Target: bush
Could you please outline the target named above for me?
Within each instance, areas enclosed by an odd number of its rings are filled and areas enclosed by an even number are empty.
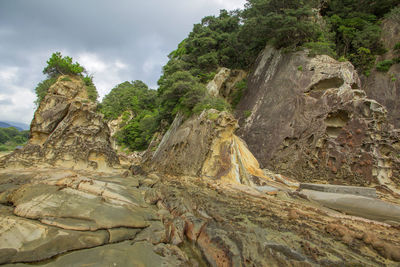
[[[85,84],[87,93],[88,95],[89,100],[90,100],[93,102],[97,102],[98,97],[98,93],[96,88],[93,82],[93,77],[88,75],[84,77],[83,76],[83,80]]]
[[[60,80],[63,81],[73,81],[68,77],[64,77]]]
[[[230,111],[230,105],[223,98],[208,96],[205,97],[205,98],[194,107],[193,111],[195,114],[199,114],[204,110],[211,109],[215,109],[219,111]]]
[[[42,81],[36,86],[35,91],[37,97],[34,103],[35,103],[36,106],[39,106],[40,102],[43,100],[47,93],[49,88],[58,80],[55,78],[50,78],[43,81]]]
[[[313,57],[317,55],[326,55],[330,56],[334,58],[337,56],[335,50],[334,52],[335,47],[335,44],[330,42],[309,42],[302,45],[306,48],[309,49],[309,52],[308,56]]]
[[[400,6],[393,8],[390,13],[389,12],[386,16],[386,18],[393,20],[398,23],[400,23]]]
[[[245,110],[243,113],[243,114],[246,119],[251,116],[252,112],[249,110]]]
[[[394,63],[394,61],[392,60],[384,60],[379,62],[378,62],[376,66],[376,69],[381,72],[387,72]]]
[[[238,104],[243,96],[247,89],[247,79],[243,79],[243,80],[235,84],[235,86],[231,99],[232,99],[231,104],[233,109],[235,109]]]
[[[358,49],[356,54],[350,54],[349,57],[350,60],[356,68],[357,69],[367,76],[369,75],[370,71],[373,67],[375,61],[375,57],[368,48],[360,47]]]

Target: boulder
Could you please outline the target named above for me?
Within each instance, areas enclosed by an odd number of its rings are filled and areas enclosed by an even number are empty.
[[[77,169],[85,169],[110,170],[114,167],[118,167],[119,163],[118,158],[111,145],[110,140],[110,132],[108,127],[103,120],[103,116],[96,112],[97,105],[89,100],[84,83],[79,77],[61,76],[49,89],[47,94],[41,102],[37,110],[31,123],[30,136],[28,143],[23,149],[14,151],[14,152],[0,159],[0,167],[16,168],[37,166],[48,167],[53,166]]]
[[[399,134],[387,120],[385,108],[374,100],[367,98],[354,67],[348,62],[339,62],[323,54],[312,58],[308,57],[306,52],[286,53],[267,46],[258,59],[255,69],[249,77],[248,89],[238,106],[237,114],[241,126],[237,134],[248,144],[249,149],[259,161],[262,167],[301,181],[322,181],[331,183],[368,186],[375,185],[382,185],[398,192],[400,163],[398,157],[400,146]]]

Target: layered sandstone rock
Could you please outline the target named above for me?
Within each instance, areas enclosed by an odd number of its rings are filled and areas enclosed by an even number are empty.
[[[19,167],[42,166],[60,166],[77,169],[84,169],[88,168],[102,170],[106,170],[119,164],[117,155],[112,148],[110,142],[110,134],[109,129],[103,121],[103,116],[96,112],[97,105],[89,101],[85,87],[81,79],[77,77],[61,76],[54,85],[51,86],[47,94],[40,104],[31,123],[30,138],[28,143],[24,148],[2,158],[0,162],[0,167]]]
[[[305,52],[285,54],[268,46],[259,57],[255,70],[249,78],[249,89],[237,108],[241,126],[239,133],[262,166],[301,181],[325,181],[336,183],[359,185],[381,185],[394,191],[398,190],[400,140],[398,133],[386,119],[386,109],[376,101],[367,98],[361,88],[357,73],[349,62],[339,62],[327,56],[318,56],[310,59]]]
[[[232,115],[226,112],[219,112],[215,110],[206,110],[200,116],[195,116],[184,121],[184,117],[180,115],[177,116],[167,133],[164,136],[157,149],[152,156],[145,164],[147,170],[153,170],[174,175],[181,175],[200,176],[218,180],[224,182],[251,185],[264,185],[268,182],[272,182],[274,179],[267,176],[260,168],[257,160],[248,149],[245,143],[238,137],[234,133],[238,126],[237,121]]]

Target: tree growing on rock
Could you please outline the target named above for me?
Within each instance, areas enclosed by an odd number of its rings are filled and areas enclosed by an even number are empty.
[[[85,70],[78,62],[73,63],[72,58],[68,56],[63,57],[61,53],[59,52],[54,52],[50,58],[47,62],[47,66],[43,69],[43,73],[48,75],[51,79],[60,75],[77,75],[81,74],[86,71]]]
[[[96,102],[98,97],[98,93],[96,88],[93,82],[93,75],[82,75],[87,72],[84,67],[77,62],[73,63],[72,58],[68,56],[64,56],[59,52],[55,52],[47,61],[47,66],[43,70],[43,74],[45,74],[49,77],[39,83],[35,89],[36,96],[35,105],[39,106],[40,102],[44,99],[51,85],[55,83],[60,75],[68,75],[80,77],[84,83],[88,94],[89,99],[93,102]]]

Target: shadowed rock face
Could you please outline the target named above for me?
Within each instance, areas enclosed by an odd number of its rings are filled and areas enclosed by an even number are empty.
[[[262,166],[302,181],[323,180],[335,183],[362,185],[380,184],[396,190],[400,165],[397,158],[399,146],[399,135],[386,120],[386,109],[374,100],[366,98],[364,91],[360,90],[360,81],[354,68],[349,62],[338,62],[327,56],[307,57],[305,52],[290,54],[283,54],[271,47],[267,47],[259,57],[254,72],[250,75],[247,93],[239,104],[237,114],[240,118],[239,136],[243,138]],[[251,116],[244,116],[251,111]]]
[[[375,69],[372,69],[370,74],[368,77],[362,76],[362,86],[369,97],[376,100],[387,108],[388,112],[388,118],[398,129],[400,126],[400,101],[398,101],[400,94],[400,64],[393,64],[388,72],[380,72]],[[394,45],[400,41],[400,23],[394,20],[387,19],[382,22],[382,41],[388,52],[383,55],[378,57],[377,62],[394,58],[399,57],[393,49]]]
[[[84,169],[89,168],[103,170],[108,169],[113,166],[118,166],[119,162],[116,154],[111,147],[109,129],[103,121],[102,115],[96,113],[96,104],[90,102],[88,98],[85,86],[79,78],[66,76],[61,76],[55,84],[49,88],[49,92],[45,97],[38,108],[31,123],[31,128],[30,133],[31,137],[28,143],[22,150],[18,150],[4,158],[0,162],[0,167],[25,167],[45,165],[49,166],[60,166],[78,169]]]

